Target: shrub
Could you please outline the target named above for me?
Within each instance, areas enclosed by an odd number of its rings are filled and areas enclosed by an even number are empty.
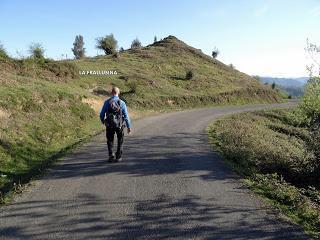
[[[137,86],[138,88],[137,83],[136,81],[131,81],[129,82],[128,83],[128,87],[130,88],[130,92],[132,93],[136,93],[137,91]]]
[[[212,52],[212,56],[213,58],[217,58],[217,57],[219,54],[220,53],[218,49],[215,47],[215,48]]]
[[[105,37],[101,37],[96,39],[97,43],[96,44],[96,48],[97,48],[104,51],[105,54],[108,55],[115,53],[117,48],[117,41],[114,37],[113,34],[109,34],[111,35],[106,35]]]
[[[300,107],[302,109],[306,116],[314,127],[319,126],[320,122],[320,77],[312,77],[308,82],[306,87],[304,96],[301,104]]]
[[[185,76],[186,80],[190,80],[193,79],[194,75],[194,72],[192,70],[188,70],[186,73],[186,78]]]
[[[114,59],[118,59],[119,58],[119,54],[120,53],[116,52],[112,54],[112,56]]]
[[[1,43],[0,45],[0,59],[8,59],[9,57],[5,49]]]
[[[272,89],[275,89],[276,85],[274,81],[271,86]]]
[[[314,182],[311,176],[314,176],[317,171],[317,160],[313,152],[309,149],[311,137],[310,133],[307,129],[293,126],[287,121],[292,121],[291,116],[296,112],[277,111],[269,111],[265,112],[249,113],[236,115],[215,123],[215,133],[216,139],[219,143],[219,147],[226,157],[248,171],[264,173],[277,173],[285,177],[288,182],[305,184],[308,182]]]
[[[46,65],[45,63],[44,68],[55,74],[57,77],[66,78],[75,78],[77,75],[77,69],[75,65],[69,62],[59,62],[50,60],[46,60]]]
[[[142,45],[138,38],[137,38],[133,40],[131,45],[131,49],[139,49],[143,46]]]
[[[44,59],[44,51],[45,51],[41,44],[39,43],[31,43],[29,47],[29,52],[32,58],[40,60],[38,59]]]
[[[84,36],[78,35],[75,38],[75,40],[73,44],[74,47],[71,49],[76,59],[79,59],[84,57],[85,55],[85,51],[83,37]]]

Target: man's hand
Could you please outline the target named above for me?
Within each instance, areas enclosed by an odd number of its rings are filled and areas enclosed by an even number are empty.
[[[131,128],[127,128],[127,133],[130,134],[131,132]]]

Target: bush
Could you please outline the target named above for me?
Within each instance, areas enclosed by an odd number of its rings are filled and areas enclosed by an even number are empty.
[[[50,60],[47,60],[45,65],[44,68],[55,74],[57,77],[64,78],[75,78],[77,75],[77,69],[75,65],[69,62],[58,62]]]
[[[309,119],[311,124],[313,128],[318,128],[320,123],[320,77],[312,77],[308,82],[306,87],[304,96],[301,104],[300,107],[303,111],[308,119]]]
[[[194,72],[192,70],[188,70],[186,73],[186,78],[185,76],[186,80],[190,80],[193,79],[194,75]]]
[[[116,52],[112,54],[112,56],[114,59],[118,59],[119,58],[119,54],[120,53]]]
[[[274,81],[271,86],[272,89],[275,89],[276,85]]]
[[[139,49],[143,46],[142,45],[138,38],[137,38],[133,40],[131,45],[131,49]]]
[[[0,45],[0,59],[8,59],[9,57],[5,49],[1,43]]]
[[[128,87],[130,88],[130,92],[132,93],[136,93],[137,91],[137,86],[138,88],[137,83],[136,81],[131,81],[129,82],[128,83]]]
[[[212,56],[213,58],[217,58],[217,57],[219,54],[220,53],[218,49],[215,47],[215,48],[212,52]]]
[[[84,36],[78,35],[75,38],[75,40],[73,44],[74,47],[71,49],[76,59],[79,59],[84,57],[85,55],[85,51],[83,37]]]
[[[109,34],[111,35],[106,35],[105,37],[101,37],[96,39],[97,43],[96,44],[96,48],[97,48],[104,51],[105,54],[108,55],[115,53],[117,48],[117,41],[114,37],[113,34]]]
[[[31,44],[30,44],[29,48],[29,52],[32,58],[37,59],[44,59],[44,51],[45,51],[41,44],[39,43],[33,43]]]

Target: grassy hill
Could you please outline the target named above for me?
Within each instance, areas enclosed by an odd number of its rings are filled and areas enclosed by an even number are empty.
[[[171,35],[163,40],[150,45],[141,49],[125,51],[114,56],[105,56],[73,61],[80,70],[117,70],[118,76],[81,76],[81,84],[89,89],[98,89],[106,93],[110,85],[114,84],[118,86],[123,90],[122,97],[128,102],[129,106],[142,108],[185,107],[189,107],[219,104],[230,104],[260,102],[272,102],[280,100],[278,93],[263,85],[253,78],[230,67],[204,54],[199,50],[191,47]],[[189,69],[194,73],[194,77],[188,81],[186,78],[186,73]]]
[[[5,56],[0,56],[0,188],[0,200],[10,190],[29,180],[33,176],[39,174],[51,161],[74,145],[103,128],[98,119],[97,115],[104,101],[108,97],[111,84],[121,87],[123,97],[127,102],[133,114],[138,112],[133,110],[151,110],[174,109],[223,104],[233,104],[282,101],[280,95],[275,91],[247,75],[229,67],[218,61],[187,45],[174,37],[170,36],[163,40],[138,50],[128,50],[111,56],[102,56],[70,61],[55,61],[44,59],[29,59],[19,60],[11,59]],[[116,70],[118,74],[109,76],[79,75],[79,71],[95,71]],[[192,70],[195,75],[190,81],[185,78],[187,70]]]

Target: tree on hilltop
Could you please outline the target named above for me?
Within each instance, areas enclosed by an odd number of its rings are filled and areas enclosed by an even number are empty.
[[[45,51],[43,47],[40,43],[31,43],[29,47],[28,53],[29,52],[32,58],[37,59],[43,59],[44,57],[44,53]]]
[[[131,45],[131,49],[139,49],[143,46],[142,45],[138,38],[137,38],[133,40]]]
[[[84,57],[85,55],[85,51],[83,37],[82,35],[77,35],[75,38],[75,40],[73,44],[74,47],[71,49],[76,59],[79,59]]]
[[[96,48],[103,50],[106,55],[114,54],[116,52],[117,46],[117,41],[114,37],[113,34],[109,34],[111,35],[106,35],[105,37],[101,37],[96,39],[97,43],[96,44]]]

